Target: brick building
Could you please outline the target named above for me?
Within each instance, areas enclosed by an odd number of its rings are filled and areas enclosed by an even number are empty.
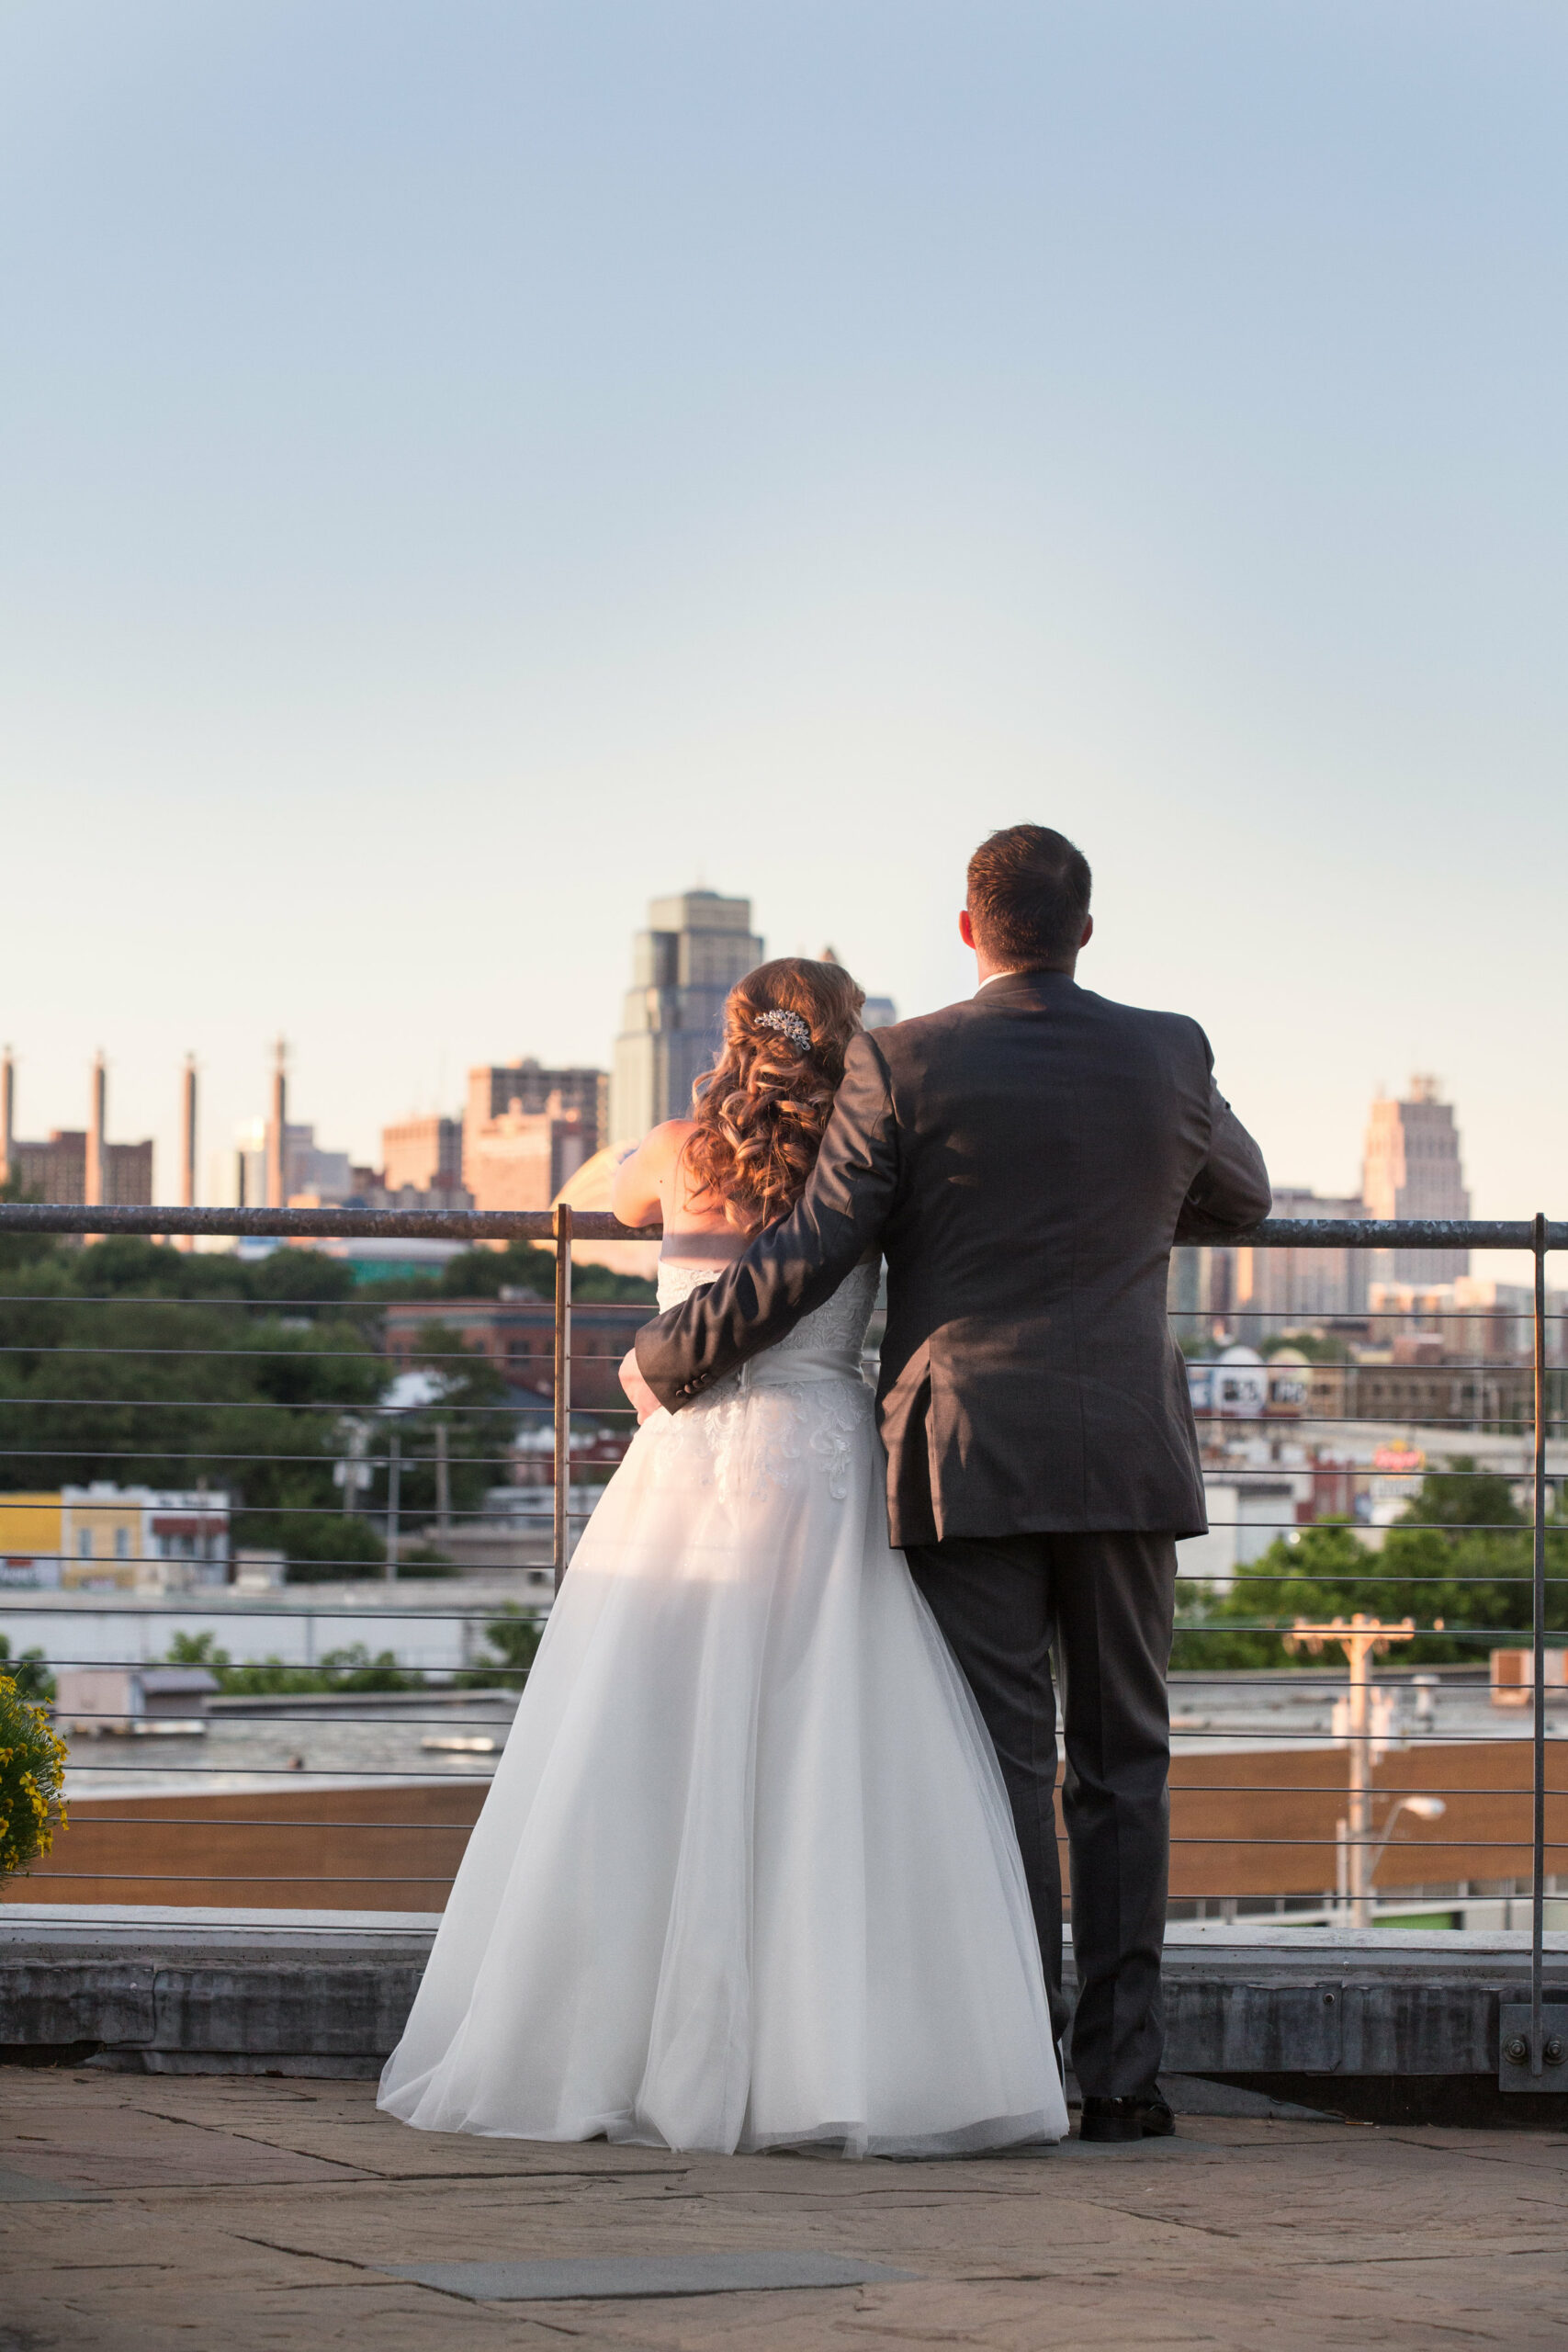
[[[386,1347],[400,1371],[418,1363],[432,1326],[456,1335],[463,1345],[479,1351],[512,1385],[547,1400],[554,1396],[554,1310],[552,1299],[515,1295],[496,1299],[419,1301],[391,1304],[385,1310]],[[623,1304],[588,1303],[573,1306],[571,1320],[571,1400],[574,1407],[587,1409],[626,1408],[626,1400],[618,1380],[618,1365],[651,1311],[647,1304],[634,1301]]]

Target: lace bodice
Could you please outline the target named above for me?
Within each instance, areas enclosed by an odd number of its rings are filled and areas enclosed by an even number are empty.
[[[879,1263],[874,1258],[853,1268],[829,1300],[805,1317],[785,1336],[754,1358],[745,1369],[753,1382],[793,1381],[814,1376],[859,1376],[862,1348],[877,1294]],[[674,1260],[660,1262],[658,1272],[658,1303],[661,1311],[677,1305],[727,1270],[725,1265]]]
[[[659,1487],[707,1490],[729,1506],[795,1487],[805,1477],[822,1476],[833,1498],[844,1499],[857,1452],[874,1443],[872,1389],[861,1372],[861,1351],[877,1292],[879,1267],[875,1259],[854,1268],[829,1299],[804,1317],[786,1336],[710,1385],[699,1398],[671,1417],[660,1415],[644,1427],[659,1452],[653,1477]],[[725,1265],[671,1260],[659,1268],[659,1306],[667,1310],[726,1271]]]

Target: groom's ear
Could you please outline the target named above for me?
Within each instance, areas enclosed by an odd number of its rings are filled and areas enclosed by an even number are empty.
[[[1086,919],[1079,944],[1080,949],[1089,944],[1093,934],[1094,929],[1093,916],[1089,915]]]
[[[967,905],[961,911],[959,917],[960,936],[965,947],[974,949],[976,944],[971,917]]]

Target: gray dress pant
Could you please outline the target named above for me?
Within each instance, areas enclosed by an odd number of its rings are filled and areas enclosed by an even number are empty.
[[[1160,1532],[1097,1532],[953,1539],[908,1547],[908,1565],[972,1689],[993,1739],[1013,1810],[1058,2039],[1068,2022],[1062,1989],[1062,1895],[1055,1816],[1056,1706],[1052,1658],[1061,1683],[1066,1753],[1063,1806],[1071,1866],[1072,1929],[1079,1987],[1071,2041],[1073,2067],[1085,2095],[1119,2097],[1153,2088],[1162,2055],[1161,1960],[1168,1872],[1168,1673],[1176,1579],[1175,1539]]]

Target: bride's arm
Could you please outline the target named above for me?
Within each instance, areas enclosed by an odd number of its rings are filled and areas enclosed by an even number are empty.
[[[888,1069],[872,1037],[862,1033],[851,1041],[844,1075],[811,1179],[791,1215],[765,1230],[723,1275],[639,1330],[634,1346],[640,1377],[658,1402],[675,1411],[746,1359],[783,1338],[803,1316],[823,1302],[880,1238],[891,1211],[899,1171],[898,1140]]]
[[[611,1182],[610,1197],[611,1213],[624,1225],[639,1227],[658,1222],[662,1215],[661,1183],[667,1179],[685,1123],[665,1122],[652,1129],[643,1141],[620,1162]]]

